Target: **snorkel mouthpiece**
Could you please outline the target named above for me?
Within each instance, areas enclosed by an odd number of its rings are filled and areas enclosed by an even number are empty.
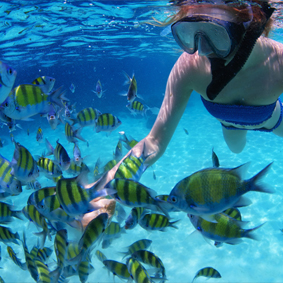
[[[207,95],[210,100],[214,100],[218,95],[223,88],[231,81],[242,68],[246,62],[249,57],[258,38],[260,37],[264,30],[265,26],[275,9],[271,7],[268,3],[264,2],[263,1],[262,5],[262,11],[266,14],[266,19],[263,24],[253,20],[252,21],[247,29],[243,39],[240,45],[238,50],[232,60],[225,66],[225,60],[218,58],[209,58],[211,64],[212,80],[208,86],[206,91]]]

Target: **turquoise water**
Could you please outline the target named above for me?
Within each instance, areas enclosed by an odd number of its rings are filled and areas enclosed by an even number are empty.
[[[64,85],[67,95],[78,111],[88,106],[92,106],[103,112],[109,112],[119,117],[123,124],[108,137],[103,133],[96,133],[91,127],[83,128],[82,136],[90,142],[89,148],[81,141],[79,145],[83,156],[89,155],[86,162],[92,171],[98,156],[104,164],[113,158],[113,152],[120,136],[118,132],[123,131],[139,141],[148,134],[154,118],[133,117],[125,106],[126,98],[118,95],[127,91],[124,81],[123,70],[137,77],[138,93],[144,97],[144,102],[151,107],[160,107],[164,93],[168,74],[179,54],[177,45],[173,42],[172,37],[164,38],[159,35],[162,29],[148,25],[141,25],[143,21],[153,16],[163,20],[170,10],[166,5],[167,1],[113,1],[53,1],[52,5],[46,1],[1,1],[1,12],[5,17],[2,22],[1,35],[1,59],[18,71],[15,86],[30,82],[43,74],[56,78],[55,88]],[[102,250],[100,244],[96,247],[104,253],[108,259],[122,261],[121,251],[135,241],[145,238],[153,241],[150,250],[161,258],[165,266],[168,282],[191,282],[196,272],[203,267],[212,266],[222,274],[222,279],[209,279],[209,282],[282,282],[283,274],[281,266],[283,233],[282,202],[283,164],[282,139],[272,134],[257,132],[248,132],[247,144],[243,152],[237,155],[230,152],[223,139],[220,124],[206,112],[197,93],[193,93],[186,110],[164,155],[142,175],[140,182],[161,194],[168,194],[177,182],[195,172],[211,166],[211,151],[213,147],[219,158],[221,167],[232,168],[247,162],[251,162],[246,178],[252,177],[272,161],[272,168],[264,179],[265,183],[276,191],[273,195],[251,192],[247,194],[253,203],[249,206],[241,209],[243,220],[250,221],[247,227],[251,228],[263,223],[263,227],[256,231],[260,241],[245,239],[241,244],[233,246],[227,245],[217,248],[206,242],[200,234],[194,233],[194,229],[185,213],[171,213],[172,221],[180,219],[177,230],[169,228],[166,232],[148,232],[138,226],[115,240],[109,248]],[[44,117],[36,116],[33,122],[19,121],[22,128],[13,132],[14,139],[29,149],[33,156],[40,155],[46,150],[45,145],[36,141],[36,132],[39,125],[43,130],[44,135],[54,146],[58,138],[72,157],[73,145],[66,140],[63,125],[59,125],[56,130],[52,130]],[[28,271],[23,271],[14,264],[8,256],[5,245],[1,242],[2,254],[0,276],[7,282],[34,282]],[[34,224],[27,221],[14,220],[9,226],[13,232],[18,231],[21,237],[23,230],[27,231],[27,244],[30,250],[36,243],[38,238],[33,233],[38,231]],[[112,277],[94,255],[91,260],[95,270],[89,277],[88,282],[114,282]],[[14,146],[10,141],[8,130],[4,125],[0,133],[5,142],[0,151],[9,161],[13,158]],[[6,198],[20,210],[25,206],[31,191],[24,188],[19,196]],[[106,94],[100,99],[91,92],[99,78]],[[20,259],[24,261],[23,247],[11,244]],[[55,184],[41,175],[38,179],[42,187]],[[282,34],[279,28],[272,32],[272,38],[282,42]],[[80,236],[76,230],[69,229],[68,239],[77,240]],[[51,270],[56,268],[54,252],[48,262]],[[53,248],[54,236],[52,241],[46,240],[45,246]],[[76,88],[74,94],[68,89],[72,82]],[[73,276],[69,282],[79,282],[78,276]],[[196,282],[202,282],[204,278],[198,278]],[[128,151],[123,147],[123,155]],[[154,169],[156,180],[152,177]],[[115,282],[119,282],[120,278],[115,278]],[[184,128],[188,130],[188,136],[185,132]],[[125,208],[129,214],[130,208]]]

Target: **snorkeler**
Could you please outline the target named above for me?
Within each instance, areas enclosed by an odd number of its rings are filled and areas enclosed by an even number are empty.
[[[220,121],[225,141],[232,152],[239,153],[245,148],[247,130],[253,130],[271,132],[283,138],[282,105],[279,97],[283,90],[283,45],[266,37],[272,26],[271,16],[274,10],[267,2],[259,1],[241,2],[218,0],[213,4],[195,0],[188,1],[180,0],[174,2],[180,10],[165,24],[171,24],[172,33],[179,46],[185,51],[179,58],[172,69],[167,82],[165,96],[157,118],[149,134],[133,148],[133,154],[140,156],[145,145],[147,150],[146,154],[154,152],[147,160],[146,164],[151,165],[161,157],[170,141],[177,126],[184,112],[193,89],[200,94],[203,104],[210,114]],[[107,181],[112,179],[119,165],[118,163],[108,174]]]

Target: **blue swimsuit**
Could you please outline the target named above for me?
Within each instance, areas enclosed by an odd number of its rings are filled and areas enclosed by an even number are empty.
[[[260,124],[269,119],[272,115],[276,106],[277,101],[269,105],[259,106],[235,105],[228,105],[211,102],[201,97],[203,104],[210,114],[216,118],[223,120],[230,123],[247,126],[255,126]],[[280,115],[279,119],[276,124],[272,129],[258,128],[260,129],[254,129],[252,130],[267,132],[271,132],[279,126],[282,120],[282,111],[283,113],[282,104],[280,98],[278,98],[279,103],[281,108]],[[248,130],[243,128],[238,128],[231,126],[226,126],[222,124],[223,127],[227,129],[240,130]]]

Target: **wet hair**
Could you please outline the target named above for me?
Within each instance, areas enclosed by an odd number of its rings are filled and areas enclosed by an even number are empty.
[[[259,23],[265,23],[266,19],[266,14],[262,11],[260,3],[263,1],[257,0],[251,1],[251,7],[243,4],[233,2],[233,3],[223,5],[209,4],[185,5],[178,6],[179,11],[173,15],[168,18],[163,22],[158,21],[154,19],[158,26],[164,27],[182,19],[189,13],[192,12],[197,11],[202,8],[219,8],[226,11],[231,13],[232,21],[235,22],[246,22],[250,20],[250,14],[251,8],[253,13],[253,21]],[[263,33],[263,35],[267,37],[272,27],[273,23],[273,19],[270,18],[266,24]]]

